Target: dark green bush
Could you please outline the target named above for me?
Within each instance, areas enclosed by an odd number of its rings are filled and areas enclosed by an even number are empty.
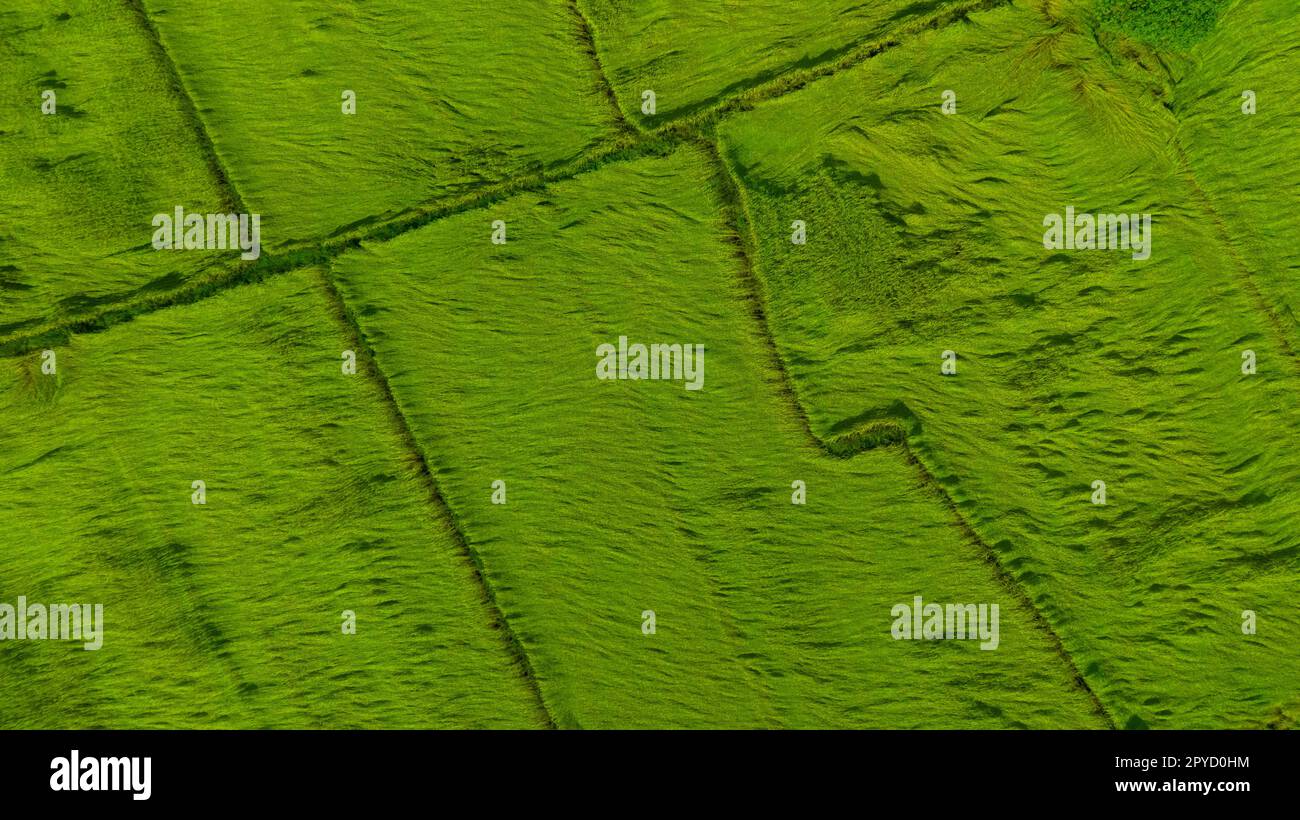
[[[1187,48],[1204,38],[1213,30],[1219,15],[1228,4],[1229,0],[1097,0],[1097,13],[1103,25],[1158,47],[1169,48]]]

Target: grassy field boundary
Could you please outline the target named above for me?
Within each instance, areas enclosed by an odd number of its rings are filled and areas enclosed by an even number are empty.
[[[775,72],[750,78],[742,83],[724,89],[717,95],[677,110],[662,124],[653,128],[645,128],[631,119],[639,130],[655,134],[676,133],[687,135],[693,131],[703,129],[733,113],[751,108],[756,104],[788,94],[814,82],[853,68],[904,43],[910,38],[929,30],[939,29],[965,20],[969,15],[1010,4],[1014,0],[966,0],[939,9],[926,16],[900,27],[885,37],[873,35],[847,43],[808,65],[792,65]]]
[[[593,27],[576,0],[569,0],[569,8],[575,19],[578,30],[578,38],[584,53],[591,61],[599,81],[600,91],[607,101],[619,128],[625,133],[635,133],[637,129],[628,118],[623,110],[602,62]]]
[[[249,262],[236,261],[210,275],[193,279],[178,288],[160,293],[143,291],[138,297],[103,306],[102,310],[25,329],[0,340],[0,357],[16,357],[61,343],[71,336],[100,332],[164,308],[189,304],[239,286],[259,283],[270,277],[327,262],[365,242],[383,242],[458,213],[484,208],[525,192],[544,190],[548,185],[598,170],[606,165],[650,155],[667,155],[675,144],[649,137],[624,139],[586,153],[575,162],[553,171],[523,175],[423,206],[416,206],[369,230],[286,247],[278,252],[263,252],[259,259]]]
[[[538,716],[546,728],[557,729],[557,724],[546,704],[529,656],[500,607],[479,555],[466,538],[454,512],[447,502],[425,455],[420,447],[373,350],[366,341],[357,319],[344,300],[333,279],[328,265],[320,265],[320,283],[334,315],[353,350],[362,354],[364,372],[374,385],[400,438],[402,446],[416,465],[421,482],[425,487],[434,517],[444,523],[459,552],[472,568],[482,602],[488,608],[494,627],[501,635],[504,649],[535,697]]]
[[[172,93],[180,103],[183,118],[189,122],[198,139],[210,172],[226,198],[224,204],[230,212],[243,213],[247,210],[242,197],[230,177],[191,94],[184,84],[184,80],[160,33],[144,8],[141,0],[123,0],[132,17],[140,27],[155,53],[156,62],[164,68],[170,80]]]

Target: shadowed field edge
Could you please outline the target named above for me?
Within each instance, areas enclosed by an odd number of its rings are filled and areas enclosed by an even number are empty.
[[[498,603],[495,593],[487,578],[483,562],[464,534],[455,514],[446,500],[423,452],[393,392],[389,381],[379,364],[376,353],[366,340],[360,325],[335,284],[328,265],[321,265],[319,278],[332,312],[354,349],[364,354],[366,372],[375,386],[405,449],[415,461],[421,481],[425,486],[435,516],[445,525],[457,548],[472,568],[481,600],[488,610],[494,627],[502,636],[504,649],[535,699],[538,718],[546,728],[558,728],[547,706],[528,655]]]
[[[899,46],[927,30],[938,30],[966,20],[970,15],[1011,4],[1015,0],[967,0],[940,9],[929,15],[898,27],[883,37],[879,34],[868,36],[833,50],[808,66],[779,69],[767,76],[754,77],[723,90],[721,94],[683,108],[673,114],[664,116],[665,123],[646,132],[658,134],[678,133],[685,137],[710,127],[731,114],[752,109],[755,105],[787,95],[817,81],[835,76]]]
[[[209,171],[214,178],[225,199],[223,203],[228,210],[238,213],[246,211],[243,200],[229,176],[191,93],[185,86],[184,80],[161,35],[143,6],[143,0],[122,0],[136,24],[140,27],[154,54],[155,61],[163,68],[169,79],[172,94],[180,104],[183,117],[197,137]]]
[[[593,27],[582,10],[577,0],[568,0],[568,6],[577,26],[577,35],[583,51],[593,64],[600,92],[607,102],[621,131],[625,133],[633,133],[637,130],[627,117],[621,106],[616,93],[603,66]]]

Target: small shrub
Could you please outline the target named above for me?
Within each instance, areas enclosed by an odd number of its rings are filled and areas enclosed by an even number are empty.
[[[1097,0],[1098,16],[1103,25],[1158,47],[1167,48],[1188,48],[1207,36],[1215,27],[1218,16],[1227,5],[1229,0]]]

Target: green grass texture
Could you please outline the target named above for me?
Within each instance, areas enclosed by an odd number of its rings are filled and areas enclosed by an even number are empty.
[[[808,3],[533,0],[503,5],[420,0],[175,2],[171,0],[13,0],[0,10],[0,600],[103,605],[103,647],[54,640],[0,639],[0,728],[951,728],[1040,729],[1294,728],[1300,719],[1300,450],[1299,228],[1290,193],[1297,171],[1300,25],[1291,0],[818,0]],[[259,213],[262,255],[245,261],[236,249],[154,250],[152,216],[180,207],[191,213]],[[1044,248],[1044,215],[1075,211],[1152,215],[1151,255]],[[998,648],[974,640],[896,639],[893,607],[924,602],[1000,606]],[[599,345],[638,342],[704,346],[703,381],[598,379]]]

